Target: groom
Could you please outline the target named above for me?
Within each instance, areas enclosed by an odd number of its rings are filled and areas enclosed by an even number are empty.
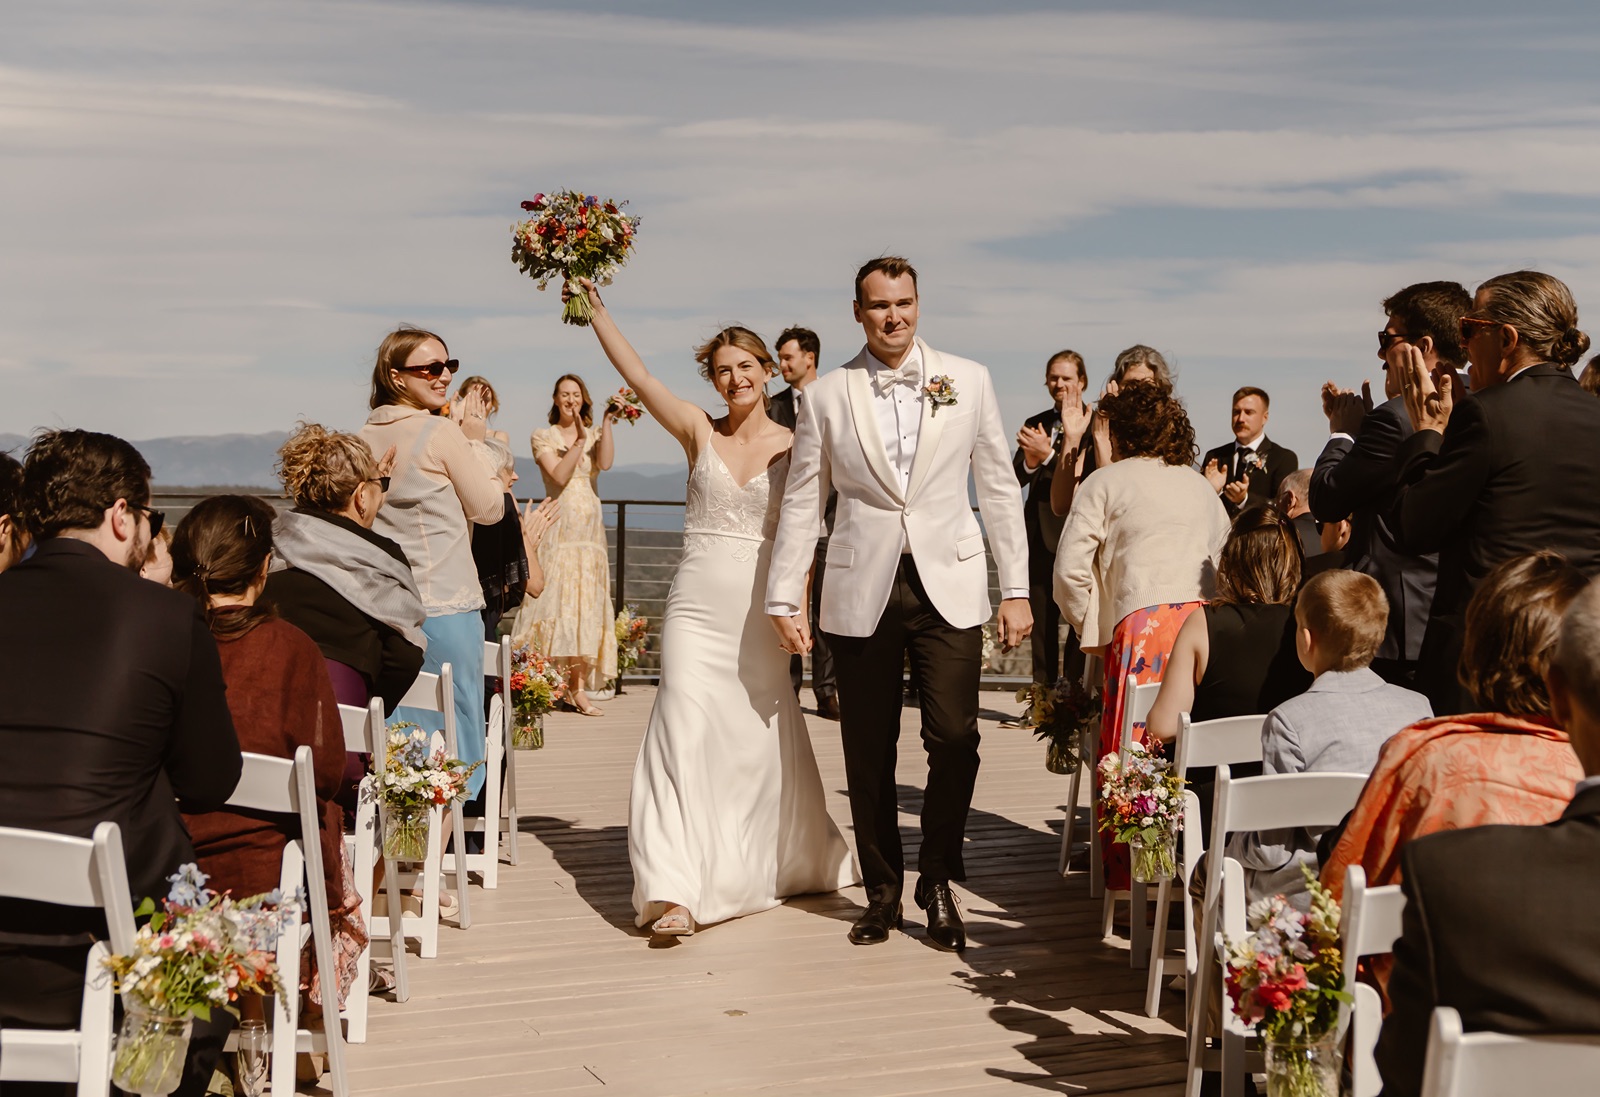
[[[898,820],[895,769],[905,660],[921,690],[922,737],[928,761],[915,901],[927,911],[929,940],[951,952],[965,947],[965,933],[948,882],[965,879],[962,850],[965,825],[979,763],[977,718],[983,623],[990,617],[983,535],[969,505],[967,486],[970,471],[1000,574],[999,642],[1009,651],[1030,632],[1026,534],[1009,448],[989,373],[978,363],[939,353],[915,337],[918,320],[917,273],[906,259],[886,256],[866,263],[856,275],[854,313],[866,333],[866,346],[853,361],[811,383],[798,419],[766,595],[767,609],[786,652],[804,652],[812,642],[806,614],[806,581],[830,488],[838,492],[836,516],[826,555],[819,625],[834,652],[851,812],[869,906],[848,933],[853,944],[880,944],[900,925],[904,867]]]

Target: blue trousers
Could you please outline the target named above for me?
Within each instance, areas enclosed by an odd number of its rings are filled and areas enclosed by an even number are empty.
[[[468,764],[485,761],[485,718],[483,685],[483,621],[478,611],[425,618],[423,629],[428,645],[422,670],[438,674],[446,662],[452,664],[457,745],[457,756]],[[428,731],[443,730],[442,717],[436,713],[403,707],[396,710],[395,719],[412,721]],[[468,797],[475,796],[484,788],[486,768],[480,765],[468,781]]]

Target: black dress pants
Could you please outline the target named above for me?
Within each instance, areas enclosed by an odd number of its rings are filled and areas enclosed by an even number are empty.
[[[909,553],[902,556],[887,606],[870,637],[831,635],[842,715],[841,732],[858,856],[869,901],[897,903],[903,891],[904,869],[896,779],[896,763],[906,661],[921,689],[921,735],[929,766],[921,816],[922,839],[918,861],[919,875],[930,881],[965,880],[963,848],[965,826],[979,764],[978,691],[982,653],[981,627],[957,628],[946,622],[932,605]]]

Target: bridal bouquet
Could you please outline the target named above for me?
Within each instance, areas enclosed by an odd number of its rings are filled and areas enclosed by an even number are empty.
[[[430,808],[465,800],[469,776],[483,763],[478,761],[470,766],[460,760],[447,757],[442,734],[427,732],[411,722],[398,722],[390,725],[384,765],[375,796],[385,808],[384,855],[399,860],[422,860],[426,851]]]
[[[1307,865],[1302,866],[1311,896],[1310,914],[1298,912],[1281,894],[1261,899],[1249,906],[1246,920],[1251,932],[1243,941],[1227,941],[1227,989],[1236,1016],[1266,1040],[1269,1092],[1294,1097],[1336,1097],[1339,1078],[1336,1030],[1341,1002],[1350,1000],[1343,987],[1343,969],[1340,945],[1340,908]]]
[[[1023,722],[1034,729],[1036,737],[1047,744],[1047,768],[1056,773],[1070,773],[1079,763],[1079,745],[1082,733],[1100,720],[1102,706],[1100,691],[1089,691],[1078,678],[1060,677],[1051,689],[1035,683],[1018,691],[1017,700],[1030,702]]]
[[[1176,837],[1183,827],[1183,778],[1172,772],[1170,762],[1150,752],[1142,741],[1132,742],[1125,764],[1116,752],[1107,753],[1098,765],[1101,802],[1101,829],[1113,833],[1115,841],[1129,845],[1133,880],[1149,884],[1176,875]]]
[[[525,644],[513,651],[510,697],[514,715],[513,748],[526,750],[539,749],[543,747],[543,716],[565,697],[565,684],[560,670],[548,659]]]
[[[639,613],[635,605],[628,604],[618,613],[615,624],[615,633],[618,646],[618,674],[637,666],[647,646],[648,638],[649,619]]]
[[[616,411],[617,417],[631,425],[643,416],[644,408],[638,395],[630,388],[625,386],[607,399],[606,412]]]
[[[136,1093],[169,1093],[178,1086],[187,1051],[192,1019],[209,1020],[214,1007],[238,1014],[234,1004],[242,994],[282,994],[275,958],[280,931],[299,921],[302,903],[298,895],[287,900],[277,891],[239,901],[206,889],[207,876],[190,862],[168,879],[172,886],[159,911],[152,898],[146,898],[134,914],[150,920],[138,930],[132,955],[113,955],[104,960],[117,992],[126,996],[127,1008],[113,1063],[113,1081],[123,1090]]]
[[[532,216],[512,226],[512,260],[522,272],[538,281],[541,292],[553,277],[560,276],[570,294],[563,312],[563,322],[587,327],[593,314],[587,294],[577,283],[577,278],[587,278],[600,286],[610,285],[616,269],[624,265],[633,247],[640,219],[622,213],[620,207],[627,204],[570,190],[538,195],[520,205]]]

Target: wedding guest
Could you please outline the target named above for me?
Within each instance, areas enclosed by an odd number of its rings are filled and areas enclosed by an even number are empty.
[[[1558,816],[1542,826],[1480,826],[1434,834],[1406,844],[1402,856],[1406,905],[1388,987],[1391,1008],[1382,1025],[1375,1054],[1386,1097],[1410,1097],[1419,1093],[1432,1014],[1441,1005],[1457,1009],[1466,1032],[1491,1030],[1514,1035],[1600,1034],[1600,921],[1592,916],[1600,895],[1592,865],[1600,860],[1600,587],[1592,582],[1574,599],[1565,614],[1545,678],[1553,722],[1566,729],[1583,777]],[[1485,867],[1493,867],[1493,883],[1485,886]]]
[[[1366,383],[1359,394],[1327,382],[1322,389],[1322,405],[1329,422],[1330,438],[1315,463],[1308,500],[1314,516],[1324,523],[1350,517],[1351,535],[1347,553],[1353,568],[1376,579],[1385,590],[1390,610],[1388,629],[1371,669],[1390,682],[1411,686],[1435,589],[1438,554],[1412,554],[1401,548],[1387,513],[1398,485],[1400,447],[1413,433],[1402,390],[1404,347],[1416,347],[1428,369],[1455,372],[1467,362],[1460,338],[1460,320],[1472,307],[1472,298],[1459,283],[1444,281],[1409,285],[1382,302],[1388,323],[1378,337],[1378,357],[1383,361],[1385,402],[1373,408]]]
[[[1391,512],[1400,547],[1412,553],[1439,552],[1438,582],[1418,660],[1417,683],[1439,714],[1471,711],[1455,673],[1462,641],[1462,617],[1474,590],[1492,568],[1504,560],[1539,550],[1555,550],[1586,576],[1600,571],[1600,401],[1585,399],[1570,370],[1590,346],[1568,287],[1548,274],[1522,271],[1491,278],[1477,289],[1472,312],[1460,320],[1461,336],[1470,364],[1472,399],[1457,399],[1452,383],[1439,389],[1419,346],[1397,345],[1407,411],[1416,432],[1399,448],[1400,486]]]
[[[427,642],[423,631],[425,613],[412,570],[400,545],[372,530],[384,500],[389,464],[375,460],[366,441],[358,435],[328,430],[319,424],[302,423],[278,451],[278,474],[294,508],[278,514],[273,525],[274,564],[264,594],[283,619],[309,636],[321,650],[338,703],[364,708],[373,695],[382,699],[386,713],[391,715],[422,669]]]
[[[174,534],[172,555],[175,586],[199,604],[217,645],[239,748],[252,753],[291,759],[300,745],[312,748],[320,825],[320,845],[338,967],[338,998],[340,1006],[354,978],[356,961],[367,939],[345,853],[342,809],[333,800],[343,785],[346,761],[341,720],[323,655],[309,636],[280,618],[262,600],[272,556],[274,509],[259,496],[221,495],[204,499],[186,514]],[[279,887],[283,850],[290,839],[300,837],[298,822],[250,811],[222,808],[184,814],[199,865],[213,889],[246,898]],[[312,987],[312,1001],[321,1003],[320,987]]]
[[[1294,471],[1284,478],[1277,503],[1280,514],[1292,524],[1301,547],[1303,561],[1322,553],[1321,530],[1319,524],[1310,512],[1308,498],[1312,470],[1308,468]]]
[[[531,500],[520,514],[512,490],[519,477],[510,447],[490,438],[484,445],[504,491],[504,517],[496,524],[476,527],[473,532],[472,549],[485,602],[483,613],[485,639],[494,643],[499,634],[501,620],[520,605],[525,596],[538,598],[547,583],[537,555],[538,545],[559,513],[558,501],[547,497],[535,507]]]
[[[820,338],[810,328],[790,327],[779,335],[776,348],[779,369],[788,387],[770,399],[768,414],[771,419],[792,431],[795,427],[805,388],[816,379],[820,347]],[[819,631],[814,633],[811,653],[812,686],[819,716],[837,721],[840,715],[833,653],[825,637]],[[818,542],[810,592],[812,622],[819,619],[825,571],[825,554],[837,507],[837,492],[830,491],[824,514],[825,532]],[[791,681],[798,696],[803,681],[805,656],[796,654],[791,657]]]
[[[1054,593],[1065,620],[1079,633],[1085,653],[1105,655],[1101,752],[1115,750],[1126,697],[1121,693],[1125,677],[1131,674],[1139,684],[1161,681],[1172,645],[1185,621],[1213,594],[1214,563],[1228,535],[1228,519],[1217,496],[1192,466],[1196,453],[1193,430],[1182,404],[1157,382],[1133,381],[1101,399],[1097,412],[1108,423],[1113,461],[1088,475],[1074,499],[1056,556]],[[1125,889],[1128,873],[1126,847],[1106,841],[1105,886]]]
[[[488,426],[500,409],[500,402],[496,391],[485,378],[474,375],[462,379],[457,386],[456,394],[448,406],[450,416],[459,426],[463,426],[465,420],[469,414],[481,414],[486,423],[485,441],[496,441],[509,448],[511,439],[507,433]],[[473,404],[467,398],[475,395],[477,403]]]
[[[581,377],[566,373],[555,383],[547,428],[532,433],[532,452],[540,467],[546,494],[560,499],[560,513],[542,542],[539,559],[548,585],[538,598],[524,598],[513,635],[518,645],[527,644],[554,660],[567,676],[568,701],[581,715],[600,716],[603,712],[591,702],[587,690],[601,688],[618,674],[613,605],[609,594],[609,559],[600,502],[595,486],[600,472],[610,468],[614,457],[613,424],[617,412],[605,411],[599,430],[594,429],[592,401]]]
[[[1600,355],[1594,355],[1587,363],[1578,378],[1580,386],[1586,391],[1592,394],[1600,394]]]
[[[1418,722],[1398,732],[1382,747],[1377,764],[1353,811],[1345,820],[1324,861],[1321,880],[1339,897],[1348,866],[1362,864],[1370,887],[1399,882],[1402,854],[1409,841],[1428,833],[1500,823],[1536,826],[1556,820],[1571,798],[1572,785],[1583,776],[1566,733],[1553,718],[1545,680],[1563,612],[1586,583],[1583,575],[1554,552],[1538,552],[1503,562],[1484,577],[1467,608],[1459,674],[1470,698],[1471,715],[1443,716]]]
[[[8,453],[0,453],[0,573],[21,560],[31,543],[25,527],[21,523],[20,508],[23,478],[22,464]]]
[[[9,780],[0,801],[0,825],[88,838],[102,820],[119,825],[132,898],[166,897],[169,876],[195,855],[179,811],[209,811],[221,806],[235,790],[242,764],[215,643],[193,601],[136,575],[162,515],[150,508],[149,466],[129,442],[104,434],[64,429],[38,434],[26,454],[19,506],[21,523],[38,538],[34,555],[0,574],[0,692],[0,754],[26,763],[25,779]],[[0,899],[0,1027],[77,1027],[88,947],[107,932],[99,913]],[[197,1022],[180,1095],[204,1094],[232,1020],[219,1010],[212,1022]],[[32,1092],[72,1094],[76,1086],[45,1086]]]
[[[1052,591],[1056,549],[1065,522],[1051,507],[1052,483],[1067,436],[1080,442],[1091,411],[1084,399],[1087,377],[1084,361],[1076,351],[1062,349],[1046,361],[1045,386],[1052,399],[1052,407],[1027,419],[1018,433],[1013,465],[1019,482],[1027,489],[1023,515],[1028,538],[1030,597],[1035,626],[1031,634],[1033,682],[1052,687],[1059,676],[1082,677],[1083,662],[1077,636],[1069,631],[1064,666],[1061,655],[1061,616]],[[1077,451],[1071,474],[1080,479],[1096,467],[1092,450],[1085,446]]]
[[[1277,498],[1284,478],[1300,466],[1295,452],[1272,442],[1265,434],[1270,408],[1270,397],[1263,389],[1246,385],[1235,392],[1232,401],[1231,419],[1234,441],[1212,450],[1205,455],[1204,474],[1222,499],[1231,518],[1247,507],[1260,505]]]
[[[1369,666],[1383,639],[1389,614],[1381,586],[1369,576],[1350,571],[1330,571],[1310,579],[1300,591],[1294,607],[1295,643],[1300,665],[1315,678],[1305,692],[1272,708],[1261,732],[1263,774],[1314,772],[1371,773],[1383,743],[1394,733],[1433,714],[1422,695],[1384,682]],[[1235,835],[1228,852],[1244,866],[1248,900],[1283,893],[1300,909],[1309,912],[1309,898],[1301,866],[1306,863],[1316,870],[1316,846],[1323,829],[1253,832]]]
[[[1112,460],[1109,430],[1105,417],[1093,413],[1085,420],[1065,411],[1068,405],[1063,405],[1062,438],[1054,472],[1051,478],[1049,498],[1051,511],[1055,516],[1064,516],[1069,512],[1076,488],[1091,471],[1110,464]],[[1174,386],[1173,375],[1163,356],[1156,349],[1143,345],[1134,345],[1118,354],[1101,396],[1115,395],[1123,385],[1133,381],[1151,382],[1170,396]]]
[[[371,528],[398,544],[411,566],[426,616],[421,628],[427,640],[423,671],[438,673],[446,662],[453,666],[458,757],[469,764],[483,760],[486,746],[483,687],[482,595],[470,546],[469,525],[497,523],[504,514],[502,486],[480,453],[487,426],[480,410],[465,411],[461,425],[441,414],[451,377],[460,367],[437,334],[404,326],[386,336],[378,349],[372,377],[369,419],[360,432],[373,453],[397,452],[388,491]],[[437,714],[401,708],[400,714],[431,731],[443,728]],[[468,796],[477,796],[486,776],[480,765],[468,780]]]

